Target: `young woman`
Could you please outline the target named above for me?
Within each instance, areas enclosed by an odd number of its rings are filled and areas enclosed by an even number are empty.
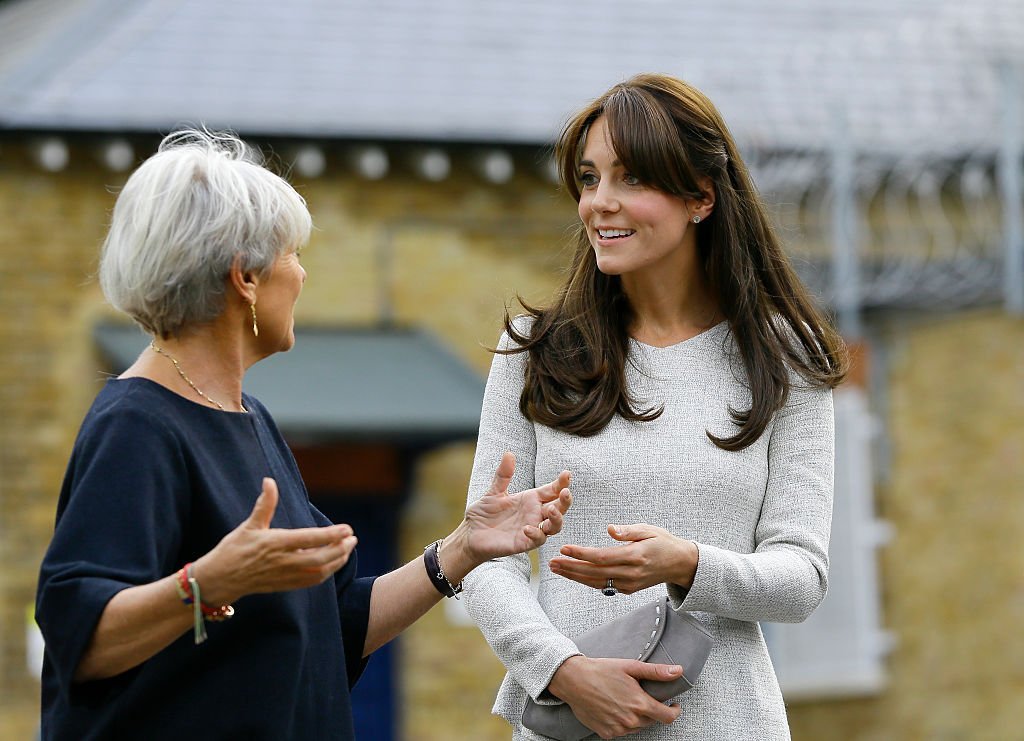
[[[510,556],[487,563],[466,580],[467,605],[508,672],[495,706],[521,740],[539,738],[519,724],[527,695],[540,702],[567,702],[581,721],[605,739],[635,732],[643,739],[776,739],[789,737],[785,708],[757,621],[801,622],[826,595],[832,493],[833,427],[831,391],[845,376],[845,355],[841,340],[811,302],[787,260],[725,123],[709,98],[683,81],[662,75],[640,75],[611,89],[570,119],[555,150],[564,186],[578,202],[579,235],[570,273],[551,303],[507,323],[487,384],[471,493],[480,490],[489,464],[501,450],[513,450],[519,463],[512,486],[525,488],[563,468],[574,470],[574,511],[561,535],[541,547],[539,594],[531,590],[529,559]],[[668,592],[674,608],[694,613],[714,634],[715,647],[695,688],[666,706],[641,691],[642,663],[582,656],[571,638]]]

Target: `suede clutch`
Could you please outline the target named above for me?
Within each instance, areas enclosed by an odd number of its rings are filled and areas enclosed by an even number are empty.
[[[641,687],[657,700],[664,702],[692,688],[703,669],[714,641],[705,626],[688,613],[674,611],[666,597],[618,617],[574,639],[581,653],[592,658],[623,658],[641,660],[649,663],[679,665],[683,667],[683,676],[668,682],[641,680]],[[528,698],[522,721],[524,727],[559,741],[578,741],[594,732],[578,720],[567,703],[539,704]]]

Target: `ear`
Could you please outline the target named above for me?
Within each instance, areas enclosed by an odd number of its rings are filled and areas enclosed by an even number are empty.
[[[699,216],[702,220],[706,219],[710,216],[714,209],[716,197],[716,192],[714,183],[710,177],[703,176],[698,179],[698,185],[702,193],[702,197],[694,200],[689,203],[690,209],[690,217]]]
[[[256,301],[257,294],[257,290],[260,280],[256,272],[251,270],[247,271],[243,271],[242,266],[242,258],[240,254],[236,254],[233,259],[229,271],[228,280],[231,286],[244,301],[250,305]]]

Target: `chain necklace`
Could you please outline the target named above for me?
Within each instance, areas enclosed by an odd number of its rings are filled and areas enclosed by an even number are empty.
[[[155,340],[150,342],[150,348],[157,353],[166,357],[171,361],[181,378],[201,397],[208,402],[214,405],[221,411],[226,411],[224,405],[210,397],[197,387],[193,381],[185,374],[176,358],[160,347],[156,345]],[[243,405],[239,404],[240,408],[243,413],[248,413],[248,411]]]

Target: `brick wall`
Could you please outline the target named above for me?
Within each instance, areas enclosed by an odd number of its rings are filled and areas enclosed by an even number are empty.
[[[90,168],[71,168],[59,178],[39,173],[22,161],[18,152],[5,148],[0,161],[0,379],[0,611],[0,738],[26,738],[35,723],[37,684],[26,679],[24,651],[25,611],[33,598],[37,566],[52,526],[55,499],[74,432],[87,403],[98,388],[98,378],[92,364],[89,326],[97,311],[98,292],[86,279],[94,269],[94,248],[102,234],[109,198],[102,181]]]
[[[794,739],[857,739],[1014,739],[1022,737],[1018,708],[1024,693],[1024,644],[1018,629],[1024,619],[1024,404],[1024,319],[1012,318],[999,311],[983,311],[954,316],[931,316],[908,322],[889,321],[882,330],[889,400],[882,412],[889,440],[890,473],[877,494],[878,514],[896,527],[893,541],[881,551],[884,619],[896,642],[888,661],[889,688],[876,699],[793,705],[790,709]]]
[[[896,525],[896,539],[882,552],[885,622],[899,640],[890,659],[890,688],[874,699],[794,704],[790,710],[796,739],[1012,738],[1011,700],[1024,690],[1024,643],[1014,636],[1024,614],[1024,490],[1024,423],[1024,323],[995,311],[884,324],[882,338],[889,402],[883,413],[891,446],[891,470],[878,495],[880,514]],[[15,140],[0,150],[0,510],[0,739],[29,738],[38,716],[37,684],[24,673],[24,610],[33,597],[37,565],[51,531],[56,494],[75,431],[101,380],[89,333],[96,319],[109,313],[91,276],[116,185],[124,178],[95,166],[86,147],[73,147],[70,168],[57,175],[40,173]],[[428,327],[482,374],[491,356],[480,347],[496,341],[503,304],[517,291],[534,300],[549,294],[565,261],[564,236],[575,209],[526,167],[506,186],[485,185],[457,159],[451,179],[430,185],[399,169],[383,181],[365,182],[334,166],[324,177],[300,185],[319,228],[302,260],[310,274],[296,316],[303,323],[370,324],[389,312],[397,321]],[[404,737],[410,741],[508,739],[506,724],[488,715],[503,670],[475,629],[450,624],[437,608],[402,637],[401,687]],[[467,443],[433,453],[422,460],[413,501],[406,512],[401,546],[406,559],[457,522],[464,502],[473,446]]]

